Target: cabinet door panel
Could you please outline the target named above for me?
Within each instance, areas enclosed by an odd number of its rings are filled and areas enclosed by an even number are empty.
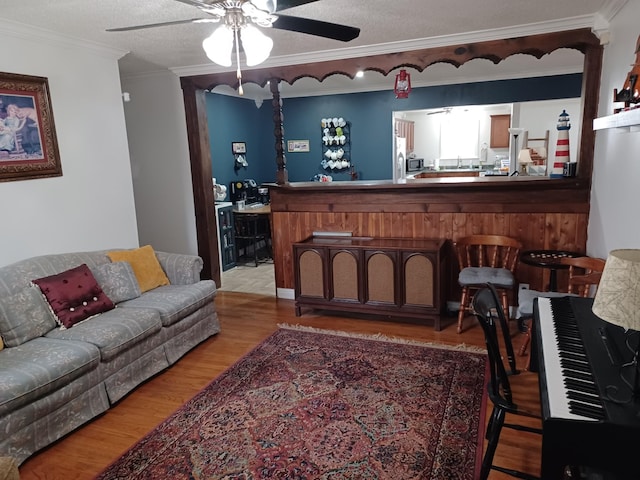
[[[358,292],[358,264],[353,252],[347,252],[343,251],[335,254],[332,258],[332,274],[333,298],[338,299],[353,300],[357,301],[359,299]]]
[[[405,295],[405,299],[404,303],[410,305],[433,306],[435,301],[434,266],[431,259],[422,254],[412,254],[405,262],[404,275]]]
[[[304,296],[324,298],[324,284],[323,261],[319,253],[313,250],[308,250],[301,253],[299,260],[300,294]]]
[[[372,302],[395,303],[395,278],[394,271],[395,269],[394,262],[390,256],[384,253],[374,253],[368,257],[366,266],[367,270],[367,287],[368,301]]]

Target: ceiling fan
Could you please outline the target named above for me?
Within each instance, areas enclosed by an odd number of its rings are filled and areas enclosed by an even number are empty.
[[[426,115],[431,115],[444,113],[447,114],[451,113],[452,109],[452,107],[444,107],[443,109],[431,111],[426,112]]]
[[[297,32],[347,42],[358,37],[360,32],[359,28],[312,19],[283,15],[277,12],[317,1],[317,0],[175,0],[195,7],[208,15],[202,18],[196,18],[107,29],[108,32],[119,32],[174,25],[190,23],[221,23],[231,28],[241,29],[246,25],[254,24],[260,27],[266,27]]]
[[[268,58],[274,42],[261,32],[258,27],[286,30],[347,42],[358,37],[360,32],[359,28],[311,19],[279,14],[282,10],[314,2],[318,0],[175,0],[182,3],[193,6],[205,13],[204,17],[108,29],[107,32],[119,32],[190,23],[220,23],[219,27],[203,41],[203,48],[209,59],[222,66],[231,66],[234,42],[236,46],[237,75],[239,83],[239,92],[242,96],[240,64],[240,45],[245,52],[247,66],[253,66],[259,64]]]

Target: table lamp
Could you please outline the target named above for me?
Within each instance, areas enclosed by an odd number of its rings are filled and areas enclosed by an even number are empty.
[[[607,259],[593,304],[592,309],[593,313],[608,323],[624,328],[628,335],[640,332],[640,249],[620,249],[611,251]],[[640,398],[640,381],[638,369],[638,356],[640,352],[640,339],[633,346],[627,341],[634,353],[631,361],[621,367],[621,378],[631,389],[632,395],[629,401]],[[628,381],[623,374],[627,367],[632,367],[633,381]]]
[[[530,150],[527,148],[521,150],[518,156],[518,162],[521,168],[520,175],[528,175],[528,166],[534,163],[532,159]]]

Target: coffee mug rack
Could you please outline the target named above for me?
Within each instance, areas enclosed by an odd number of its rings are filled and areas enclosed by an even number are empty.
[[[325,170],[333,172],[339,172],[348,170],[351,166],[350,141],[350,123],[341,117],[329,117],[321,119],[321,138],[323,157],[321,161],[321,167]]]

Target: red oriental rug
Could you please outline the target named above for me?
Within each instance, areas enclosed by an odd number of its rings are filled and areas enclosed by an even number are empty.
[[[101,479],[223,479],[227,480],[292,479],[394,479],[449,479],[472,480],[476,478],[482,454],[485,400],[486,354],[478,352],[380,337],[355,336],[350,334],[284,326],[216,379],[97,477]]]

